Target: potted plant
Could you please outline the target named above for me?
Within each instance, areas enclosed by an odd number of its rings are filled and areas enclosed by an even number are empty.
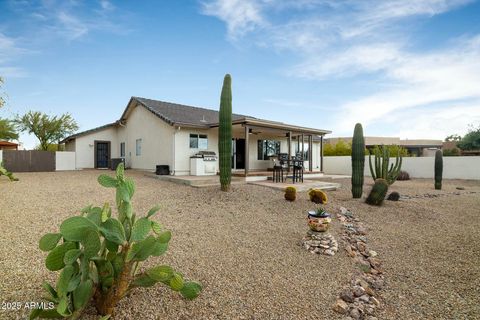
[[[325,193],[321,190],[317,189],[311,189],[308,194],[310,199],[313,203],[317,204],[317,208],[308,212],[308,217],[307,219],[308,225],[312,231],[320,232],[324,232],[328,230],[331,222],[331,216],[325,210],[322,205],[327,202],[327,197]]]

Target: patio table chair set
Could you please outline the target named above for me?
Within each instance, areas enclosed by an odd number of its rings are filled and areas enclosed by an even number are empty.
[[[278,165],[276,160],[274,160],[272,179],[273,182],[286,182],[288,178],[292,178],[292,183],[299,182],[303,183],[304,167],[304,161],[301,153],[297,153],[296,156],[289,158],[288,154],[284,153],[280,153],[278,156]],[[290,171],[293,173],[290,177],[288,174]]]

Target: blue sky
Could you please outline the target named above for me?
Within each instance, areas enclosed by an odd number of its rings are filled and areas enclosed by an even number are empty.
[[[38,110],[52,114],[71,113],[84,130],[117,120],[132,95],[217,109],[223,76],[228,72],[233,78],[233,112],[305,126],[333,130],[333,136],[351,136],[355,122],[362,122],[366,136],[398,136],[405,138],[443,138],[451,133],[465,134],[469,124],[478,125],[480,121],[480,2],[471,0],[424,0],[420,1],[386,0],[217,0],[191,1],[77,1],[71,0],[15,1],[1,0],[0,5],[0,74],[6,81],[3,89],[7,95],[7,106],[0,111],[0,117],[9,117],[31,110]],[[22,135],[21,140],[29,149],[37,143],[34,137]]]

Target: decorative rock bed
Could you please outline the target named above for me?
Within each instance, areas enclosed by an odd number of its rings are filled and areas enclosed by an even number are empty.
[[[332,235],[328,233],[309,231],[302,241],[302,246],[306,249],[312,253],[328,255],[333,257],[338,250],[338,243]]]
[[[367,231],[358,218],[354,217],[352,212],[341,206],[338,218],[344,226],[344,231],[342,237],[343,244],[348,255],[353,258],[357,267],[349,284],[344,287],[333,306],[333,310],[356,320],[361,319],[373,320],[377,319],[374,315],[376,310],[381,304],[379,296],[379,292],[382,288],[384,284],[384,279],[381,260],[378,257],[377,253],[369,248],[367,244]]]
[[[463,192],[455,191],[453,192],[438,193],[434,194],[428,193],[424,194],[408,195],[402,195],[400,196],[400,200],[416,199],[423,198],[434,198],[447,196],[454,195],[474,194],[478,193],[479,192],[473,191],[469,191]],[[458,187],[456,188],[459,190],[465,190],[463,189],[458,189]]]

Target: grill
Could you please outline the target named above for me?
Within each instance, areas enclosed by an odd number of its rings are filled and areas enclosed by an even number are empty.
[[[204,161],[216,161],[217,159],[216,153],[213,151],[200,151],[191,158],[203,158]]]

